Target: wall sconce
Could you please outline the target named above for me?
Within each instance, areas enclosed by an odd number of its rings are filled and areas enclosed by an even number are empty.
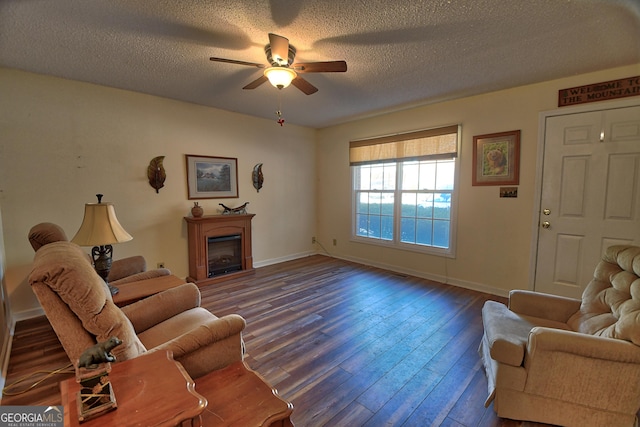
[[[112,295],[114,295],[119,291],[117,287],[109,285],[108,281],[108,277],[112,264],[112,244],[130,241],[134,238],[128,233],[124,229],[120,224],[116,216],[113,204],[101,202],[103,194],[97,194],[98,202],[93,204],[89,203],[85,204],[85,211],[83,221],[78,231],[71,241],[81,246],[93,246],[91,253],[94,265],[96,271],[109,287]]]

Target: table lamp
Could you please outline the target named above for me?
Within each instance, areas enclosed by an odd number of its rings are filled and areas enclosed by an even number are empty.
[[[112,264],[112,244],[126,242],[134,239],[130,234],[126,232],[119,222],[116,216],[113,204],[108,202],[102,203],[103,194],[97,194],[98,203],[86,203],[83,221],[78,231],[71,241],[81,246],[93,246],[91,253],[95,269],[98,274],[107,284],[113,296],[118,292],[118,288],[108,283],[108,277]]]

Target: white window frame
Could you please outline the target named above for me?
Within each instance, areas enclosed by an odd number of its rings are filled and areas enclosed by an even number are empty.
[[[378,246],[451,258],[455,258],[456,254],[457,230],[457,215],[459,191],[460,157],[456,155],[452,159],[454,163],[454,187],[451,193],[451,205],[449,239],[449,248],[413,243],[401,242],[400,230],[402,201],[402,194],[412,190],[401,190],[402,163],[415,161],[415,159],[384,160],[378,163],[396,163],[396,182],[394,191],[393,240],[386,240],[379,238],[371,238],[357,235],[357,210],[358,202],[357,198],[358,190],[355,189],[358,166],[351,166],[351,192],[352,196],[351,211],[351,232],[350,241],[370,245]],[[457,152],[460,152],[461,128],[457,126]],[[431,159],[420,159],[423,160],[439,160],[435,157]],[[399,134],[398,139],[403,137]],[[416,193],[421,192],[417,189]],[[438,189],[433,191],[437,193]]]

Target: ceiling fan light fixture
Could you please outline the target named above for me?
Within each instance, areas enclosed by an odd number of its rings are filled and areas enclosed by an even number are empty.
[[[264,71],[264,75],[268,78],[269,82],[276,88],[281,89],[288,87],[291,83],[297,76],[296,72],[290,68],[282,67],[269,67]]]

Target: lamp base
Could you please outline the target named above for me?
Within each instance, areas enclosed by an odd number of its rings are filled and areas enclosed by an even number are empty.
[[[104,245],[100,246],[96,246],[92,248],[92,258],[94,263],[94,267],[99,276],[104,280],[108,287],[112,296],[119,292],[118,288],[109,284],[108,279],[112,264],[112,253],[113,249],[111,245]]]

